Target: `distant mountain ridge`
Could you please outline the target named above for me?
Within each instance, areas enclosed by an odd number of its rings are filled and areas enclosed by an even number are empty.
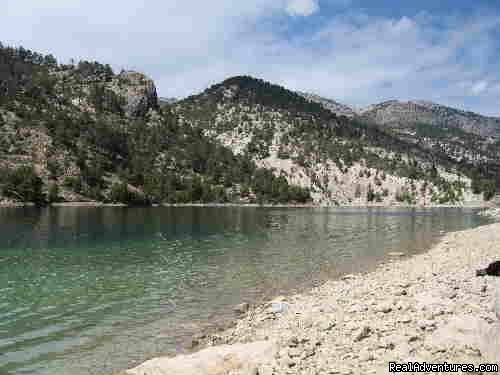
[[[354,117],[358,116],[364,119],[375,123],[382,126],[388,126],[393,128],[413,126],[419,123],[437,126],[445,128],[450,127],[455,128],[484,137],[491,137],[500,138],[500,117],[485,116],[471,111],[462,110],[425,100],[412,100],[408,101],[394,100],[389,100],[358,109],[348,105],[340,103],[332,99],[309,93],[297,92],[308,100],[321,104],[324,108],[329,110],[338,115],[343,115],[349,117]]]
[[[324,108],[329,110],[338,115],[343,115],[349,117],[353,117],[357,114],[356,110],[352,107],[348,105],[340,103],[334,100],[319,96],[314,94],[301,92],[296,92],[305,98],[305,99],[321,104]]]
[[[380,125],[384,125],[394,127],[418,123],[423,123],[443,127],[452,127],[460,129],[464,131],[485,137],[500,137],[500,118],[484,116],[470,111],[461,110],[431,102],[422,100],[414,101],[404,101],[392,100],[370,106],[360,110],[360,115],[375,122]]]
[[[159,105],[170,105],[175,103],[180,100],[178,98],[170,97],[159,97],[158,99]]]

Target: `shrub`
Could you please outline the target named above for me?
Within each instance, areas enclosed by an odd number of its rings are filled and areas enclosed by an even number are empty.
[[[73,176],[75,177],[66,177],[64,180],[63,185],[77,193],[81,193],[82,191],[82,181],[81,177],[77,176]]]
[[[367,201],[370,202],[372,202],[375,198],[375,194],[372,186],[371,183],[368,187],[367,196]]]
[[[59,201],[59,188],[57,184],[56,183],[52,183],[49,187],[48,190],[47,201],[50,203],[54,203]]]
[[[132,196],[128,189],[128,187],[126,183],[116,183],[112,185],[111,190],[109,195],[109,199],[114,203],[123,203],[127,204],[132,200]]]
[[[5,183],[3,190],[3,195],[25,202],[33,202],[39,204],[45,201],[42,191],[43,183],[41,179],[36,173],[33,167],[29,166],[24,166],[17,169],[6,172]]]

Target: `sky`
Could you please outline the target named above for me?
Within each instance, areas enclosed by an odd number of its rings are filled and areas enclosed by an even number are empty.
[[[0,41],[7,45],[20,46],[56,56],[60,62],[67,63],[73,58],[109,63],[116,71],[123,69],[140,71],[154,79],[160,96],[181,98],[199,92],[233,75],[250,75],[282,85],[290,89],[310,92],[358,107],[392,99],[409,100],[427,100],[488,115],[500,116],[500,0],[422,0],[416,1],[376,0],[44,0],[0,0]]]

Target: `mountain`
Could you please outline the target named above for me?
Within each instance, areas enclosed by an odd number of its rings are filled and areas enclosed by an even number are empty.
[[[404,101],[391,100],[382,103],[373,105],[361,110],[360,112],[363,118],[369,119],[380,125],[394,127],[413,125],[420,123],[431,125],[443,128],[455,128],[484,137],[500,137],[500,118],[482,116],[473,112],[465,111],[441,105],[427,101]]]
[[[344,115],[342,116],[352,117],[356,116],[357,112],[351,107],[347,105],[338,102],[334,100],[322,97],[314,94],[301,92],[296,92],[307,100],[321,104],[325,109],[329,110],[339,116]]]
[[[310,199],[309,192],[257,166],[248,156],[238,155],[203,134],[199,129],[184,126],[169,109],[160,107],[154,82],[142,73],[127,71],[115,74],[110,66],[94,62],[82,61],[75,65],[61,65],[50,55],[42,55],[26,49],[5,47],[0,44],[0,201],[18,202],[97,201],[137,204],[160,202],[221,202],[232,201],[281,202],[306,202]]]
[[[440,144],[430,146],[429,142],[415,142],[414,136],[407,139],[394,132],[371,121],[358,117],[339,116],[326,107],[323,100],[312,100],[308,97],[262,80],[246,76],[236,76],[211,87],[203,92],[180,101],[173,106],[173,110],[183,124],[201,130],[205,136],[229,148],[236,154],[249,156],[258,165],[272,171],[277,176],[282,176],[289,182],[309,189],[314,200],[326,204],[363,204],[374,201],[382,202],[386,204],[404,201],[421,204],[454,202],[479,198],[473,194],[486,190],[488,197],[495,188],[492,179],[496,172],[488,168],[498,161],[498,151],[491,150],[491,158],[483,158],[483,154],[467,143],[459,158],[447,147]],[[462,131],[460,136],[469,134]]]
[[[159,97],[158,99],[160,106],[163,105],[171,105],[175,103],[180,100],[177,98],[173,98]]]
[[[59,64],[52,55],[42,55],[26,49],[5,47],[0,44],[0,201],[34,201],[39,203],[82,200],[131,203],[238,202],[280,203],[312,201],[323,204],[410,203],[414,204],[455,203],[490,198],[500,184],[500,169],[498,145],[493,139],[465,132],[461,129],[418,123],[393,127],[378,123],[369,116],[336,115],[332,110],[345,114],[349,111],[337,103],[293,92],[283,87],[248,76],[232,77],[196,95],[165,105],[158,97],[154,82],[142,73],[129,71],[115,73],[109,65],[86,61],[67,65]]]
[[[500,141],[497,140],[496,127],[500,123],[500,119],[463,111],[426,101],[403,102],[394,100],[376,104],[360,110],[355,111],[351,108],[335,101],[312,94],[298,93],[307,99],[319,103],[325,108],[338,115],[346,115],[365,123],[369,123],[384,128],[394,136],[405,142],[417,144],[422,148],[441,152],[456,162],[465,161],[474,164],[484,163],[489,164],[489,168],[498,171],[498,157]]]

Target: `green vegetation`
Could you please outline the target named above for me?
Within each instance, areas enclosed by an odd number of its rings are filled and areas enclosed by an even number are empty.
[[[30,158],[31,144],[19,134],[20,130],[33,129],[50,137],[52,144],[46,156],[47,180],[39,178],[33,169],[8,170],[2,180],[3,195],[20,201],[53,202],[61,200],[61,190],[68,190],[91,199],[132,204],[141,204],[165,202],[225,202],[239,200],[238,186],[248,186],[247,196],[255,196],[259,202],[304,202],[310,199],[308,191],[288,184],[284,178],[257,168],[251,154],[237,155],[205,136],[201,130],[181,124],[168,107],[151,115],[130,119],[123,114],[124,99],[111,89],[110,82],[127,85],[122,76],[116,76],[108,65],[85,61],[68,65],[59,65],[51,55],[45,56],[20,48],[16,49],[0,45],[0,112],[2,139],[6,144],[0,146],[0,156],[27,151]],[[263,142],[269,143],[273,133],[265,130],[255,136],[256,148]],[[2,110],[12,113],[17,120],[6,126]],[[65,152],[64,162],[51,156]],[[69,165],[77,173],[66,174]],[[45,188],[48,193],[45,198],[41,192]]]
[[[32,202],[37,204],[41,204],[46,200],[42,192],[43,182],[37,175],[33,167],[29,166],[24,166],[19,168],[11,170],[12,169],[5,169],[0,172],[0,182],[2,194],[7,197],[25,202]]]
[[[490,200],[494,197],[496,192],[495,181],[491,179],[474,179],[472,185],[472,189],[475,194],[478,194],[483,193],[483,196],[485,200]]]
[[[309,190],[288,184],[286,176],[277,176],[271,171],[257,167],[254,161],[268,157],[274,137],[280,132],[281,142],[277,151],[280,158],[292,158],[297,164],[308,168],[322,161],[333,160],[344,173],[356,162],[365,162],[363,176],[374,180],[365,197],[370,201],[379,201],[389,194],[383,188],[386,173],[417,180],[425,180],[437,187],[435,200],[453,202],[461,198],[463,186],[449,183],[439,177],[436,166],[455,168],[473,179],[475,191],[483,193],[486,198],[491,198],[500,184],[500,164],[494,160],[480,161],[474,164],[454,160],[442,149],[429,149],[417,143],[400,139],[389,129],[382,129],[366,121],[338,116],[297,94],[277,85],[247,76],[234,77],[210,88],[203,93],[132,119],[124,115],[125,99],[113,87],[129,85],[123,77],[115,74],[108,65],[86,61],[62,66],[50,55],[45,56],[20,48],[3,47],[0,43],[0,166],[5,167],[1,182],[3,195],[13,199],[56,202],[69,191],[85,198],[131,204],[194,202],[230,202],[242,199],[265,203],[306,202],[311,199]],[[238,129],[250,135],[245,152],[237,155],[216,141],[212,136]],[[448,129],[416,124],[418,135],[436,138],[451,137]],[[17,168],[29,163],[46,166],[46,172],[37,176],[33,168],[19,172]],[[402,191],[399,196],[402,201],[415,202],[417,191]],[[45,137],[50,140],[49,145],[33,145]],[[452,135],[465,139],[465,133],[454,130]],[[372,177],[370,167],[384,172]],[[35,155],[34,149],[47,150],[43,156]],[[221,113],[228,116],[222,121],[216,121]],[[233,111],[219,111],[222,104]],[[359,185],[356,189],[356,197],[362,196]]]
[[[291,158],[302,167],[309,168],[318,161],[333,160],[344,173],[356,162],[365,162],[367,170],[360,172],[360,177],[370,178],[370,167],[383,172],[373,180],[376,187],[381,187],[388,173],[413,180],[423,180],[437,186],[436,199],[442,202],[456,202],[462,195],[464,186],[451,184],[439,176],[436,166],[455,169],[459,172],[476,180],[496,179],[496,185],[500,187],[500,164],[489,160],[487,164],[458,162],[450,157],[449,153],[456,151],[440,147],[431,148],[413,139],[404,139],[391,129],[379,127],[364,119],[351,119],[333,114],[316,103],[311,103],[300,96],[279,86],[246,76],[232,77],[200,94],[176,103],[175,111],[187,119],[189,123],[201,129],[211,129],[218,133],[244,130],[253,135],[246,151],[255,159],[268,158],[273,137],[278,130],[278,123],[290,124],[285,131],[280,127],[281,141],[276,155],[282,159]],[[448,140],[458,138],[452,144],[458,151],[462,141],[472,151],[477,145],[478,137],[458,129],[422,124],[414,124],[418,137],[430,137],[434,140]],[[376,192],[373,187],[367,191],[367,200],[372,201],[380,200],[389,193]],[[410,203],[416,201],[417,192],[403,192],[398,196],[401,200]],[[227,120],[218,123],[216,119],[221,113]],[[277,118],[271,111],[276,111],[280,114]],[[216,106],[224,104],[224,111]],[[259,122],[251,122],[256,116]],[[385,153],[380,153],[377,149],[384,149]],[[473,173],[473,167],[477,167],[477,173]],[[356,191],[356,198],[362,194]]]
[[[59,201],[59,187],[57,184],[53,183],[49,186],[47,197],[47,201],[50,203],[54,203]]]
[[[470,138],[476,137],[475,136],[460,129],[455,127],[438,126],[436,125],[424,123],[416,123],[414,126],[416,133],[416,137],[425,137],[446,139],[451,137]]]

